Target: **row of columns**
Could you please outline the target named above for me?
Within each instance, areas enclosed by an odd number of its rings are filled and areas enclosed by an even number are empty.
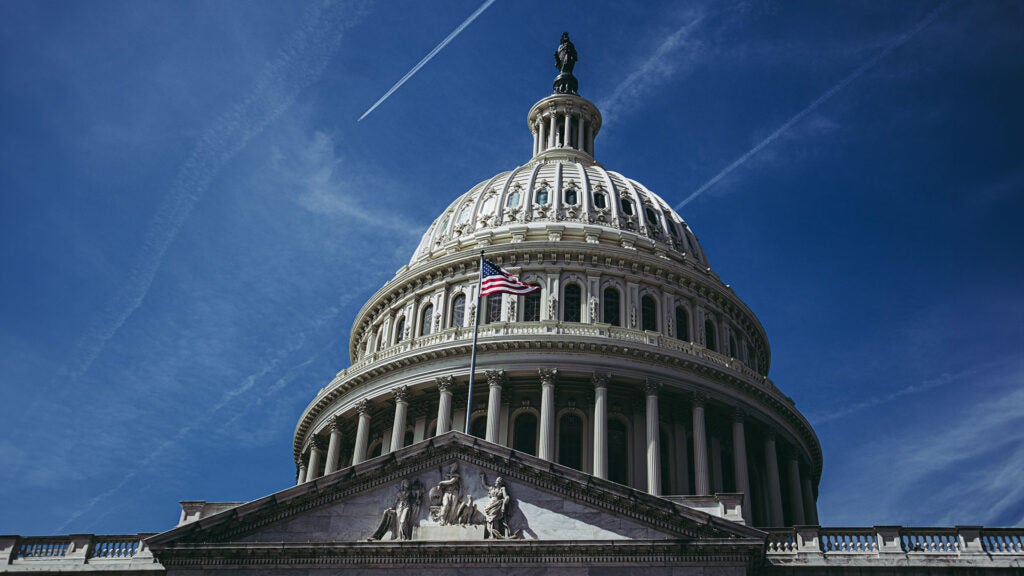
[[[549,113],[547,118],[539,118],[534,129],[535,136],[534,145],[534,156],[548,149],[561,147],[572,147],[576,149],[593,155],[594,143],[594,134],[591,122],[581,115],[569,113]],[[576,146],[571,146],[572,119],[576,119]],[[561,134],[563,138],[559,139],[559,122],[563,125]]]
[[[653,495],[662,495],[659,400],[660,382],[649,380],[645,383],[646,465],[647,491]],[[605,373],[595,373],[592,380],[594,389],[593,448],[593,476],[608,479],[608,389],[612,375]],[[712,491],[705,417],[706,396],[695,392],[691,405],[692,436],[694,453],[694,495],[710,495]],[[555,461],[556,411],[554,390],[558,371],[553,369],[539,369],[541,388],[538,458]],[[787,459],[787,494],[794,523],[817,523],[811,478],[801,475],[797,455],[793,452]],[[310,445],[308,466],[299,459],[298,484],[312,480],[319,476],[320,459],[326,449],[325,475],[337,471],[342,439],[341,421],[337,418],[331,423],[329,439],[325,447],[323,438],[315,437]],[[751,489],[746,442],[745,415],[740,409],[733,413],[732,437],[735,490],[744,494],[743,513],[747,522],[752,523]],[[769,431],[764,443],[768,520],[773,527],[785,525],[781,480],[775,434]],[[506,379],[503,370],[485,371],[488,387],[487,415],[485,440],[499,444],[502,389]],[[395,409],[389,452],[403,448],[410,393],[407,385],[394,389]],[[444,434],[451,429],[454,376],[436,378],[439,395],[436,435]],[[356,404],[358,419],[352,465],[366,460],[370,425],[368,405],[365,399]],[[721,450],[715,450],[715,478],[721,479]],[[716,491],[721,491],[721,485],[715,485]]]

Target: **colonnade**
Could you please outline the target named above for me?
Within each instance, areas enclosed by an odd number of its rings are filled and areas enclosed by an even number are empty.
[[[654,495],[661,495],[666,484],[685,494],[706,495],[724,491],[727,479],[732,490],[744,494],[743,513],[747,523],[768,526],[817,523],[813,479],[802,466],[798,448],[787,446],[784,450],[778,446],[778,436],[770,425],[758,423],[748,436],[747,423],[752,421],[741,408],[731,409],[731,425],[724,434],[710,435],[707,414],[709,399],[704,394],[664,387],[660,381],[648,380],[642,383],[643,398],[632,418],[636,436],[630,444],[638,453],[626,459],[632,463],[629,483]],[[299,484],[336,471],[340,466],[345,429],[351,429],[352,414],[335,416],[321,433],[314,434],[297,464]],[[609,393],[613,380],[611,373],[595,373],[591,379],[593,401],[587,413],[592,434],[592,459],[580,468],[601,479],[609,479]],[[543,460],[558,461],[557,447],[558,435],[556,396],[559,375],[557,368],[540,368],[536,382],[540,388],[539,430],[535,454]],[[503,389],[509,382],[503,370],[487,370],[485,374],[487,386],[484,439],[495,444],[511,445],[508,404],[503,402]],[[419,411],[411,439],[412,443],[450,431],[455,411],[465,415],[465,410],[453,409],[454,376],[436,378],[437,402],[436,426],[427,429],[427,411]],[[394,452],[408,443],[410,386],[399,386],[391,392],[394,407],[390,433],[381,435],[382,452]],[[364,398],[355,405],[355,439],[350,445],[352,466],[367,459],[372,420],[370,404]],[[687,396],[688,414],[680,414],[679,403],[671,403],[667,409],[675,429],[667,438],[671,446],[662,446],[666,420],[662,396],[668,390]],[[731,474],[724,476],[723,442],[732,446]],[[763,456],[748,454],[748,439],[760,440]],[[674,484],[662,478],[666,455]],[[760,483],[752,481],[750,467],[757,460]],[[636,385],[616,384],[636,394]],[[692,460],[687,456],[692,443]],[[720,403],[715,412],[722,412]],[[756,515],[754,505],[761,511]]]

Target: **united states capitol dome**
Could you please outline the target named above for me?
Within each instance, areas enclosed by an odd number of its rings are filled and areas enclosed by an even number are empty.
[[[713,271],[694,233],[666,201],[637,181],[605,168],[595,158],[595,142],[603,118],[595,105],[580,95],[570,66],[561,68],[552,93],[534,104],[526,116],[534,147],[526,163],[479,183],[455,199],[428,227],[410,261],[366,301],[353,322],[348,349],[351,364],[320,390],[301,415],[295,430],[293,452],[299,484],[457,430],[532,457],[653,494],[682,498],[694,506],[727,506],[716,494],[740,494],[735,517],[758,527],[817,522],[816,498],[822,463],[821,446],[810,424],[769,377],[770,355],[767,335],[754,313]],[[538,289],[526,294],[480,294],[481,257]]]

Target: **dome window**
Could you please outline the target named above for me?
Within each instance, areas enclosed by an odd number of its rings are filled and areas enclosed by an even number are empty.
[[[659,221],[656,213],[653,208],[648,207],[644,210],[649,224],[652,225],[657,225]]]
[[[599,209],[607,209],[607,195],[603,192],[595,192],[593,196],[594,202],[595,207]]]
[[[515,208],[519,206],[521,199],[521,195],[520,191],[517,187],[509,194],[507,198],[506,205],[509,208]]]
[[[648,295],[644,295],[641,300],[641,308],[642,330],[657,331],[657,312],[655,299]]]
[[[460,293],[454,298],[452,306],[451,323],[451,327],[462,327],[464,323],[466,299],[465,295]]]
[[[709,318],[705,322],[705,347],[710,350],[717,351],[717,332],[713,323]]]
[[[471,206],[466,205],[462,210],[459,215],[457,220],[457,224],[462,225],[466,224],[468,222],[471,212]]]
[[[523,321],[528,322],[533,322],[540,321],[541,309],[541,291],[538,290],[524,296],[523,317]]]
[[[572,283],[566,286],[564,292],[564,302],[563,321],[570,322],[581,322],[582,301],[580,284]]]
[[[541,205],[547,205],[549,201],[549,193],[548,189],[546,185],[542,185],[536,192],[536,204]]]
[[[513,436],[513,449],[532,455],[536,455],[537,451],[538,427],[538,423],[536,415],[531,412],[527,411],[520,414],[515,418]]]
[[[494,196],[490,196],[486,199],[485,199],[481,207],[480,213],[484,215],[489,215],[493,213],[496,201]]]
[[[443,218],[441,226],[439,230],[439,235],[443,235],[447,232],[449,223],[450,223],[450,219],[451,215],[449,214]]]
[[[433,318],[433,305],[428,305],[422,310],[421,321],[420,335],[425,336],[431,334]]]
[[[583,449],[583,422],[578,414],[570,412],[562,415],[559,421],[558,448],[558,463],[582,471]]]
[[[617,289],[609,287],[604,290],[603,295],[603,321],[608,324],[615,326],[621,326],[620,315],[620,294]]]
[[[608,443],[608,480],[627,486],[629,482],[629,461],[630,457],[628,429],[626,423],[617,418],[609,418],[607,423]]]
[[[578,190],[573,186],[569,186],[571,187],[566,188],[564,193],[565,201],[567,205],[573,206],[577,205],[578,201]]]
[[[395,344],[399,343],[403,340],[404,336],[405,326],[405,318],[401,317],[398,321],[396,326],[395,335]]]
[[[626,198],[622,198],[620,203],[622,212],[627,216],[634,216],[634,209],[633,204],[630,200]]]
[[[499,322],[501,319],[502,294],[496,293],[487,296],[485,323]]]

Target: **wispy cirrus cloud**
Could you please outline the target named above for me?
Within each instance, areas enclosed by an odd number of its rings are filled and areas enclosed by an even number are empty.
[[[245,98],[233,104],[205,130],[177,172],[143,240],[137,263],[129,272],[126,282],[104,307],[98,318],[78,340],[67,363],[57,376],[60,380],[74,382],[86,374],[111,340],[144,302],[168,249],[175,240],[181,227],[224,166],[287,110],[303,90],[317,82],[339,46],[345,30],[357,24],[362,18],[361,8],[335,3],[311,5],[300,27],[264,68]]]
[[[943,12],[951,6],[953,0],[947,0],[928,13],[911,28],[893,39],[881,50],[819,96],[809,104],[795,114],[770,134],[736,159],[707,181],[674,207],[678,211],[716,185],[723,179],[745,164],[752,158],[777,140],[791,128],[877,65],[896,49],[905,44],[926,28]]]

